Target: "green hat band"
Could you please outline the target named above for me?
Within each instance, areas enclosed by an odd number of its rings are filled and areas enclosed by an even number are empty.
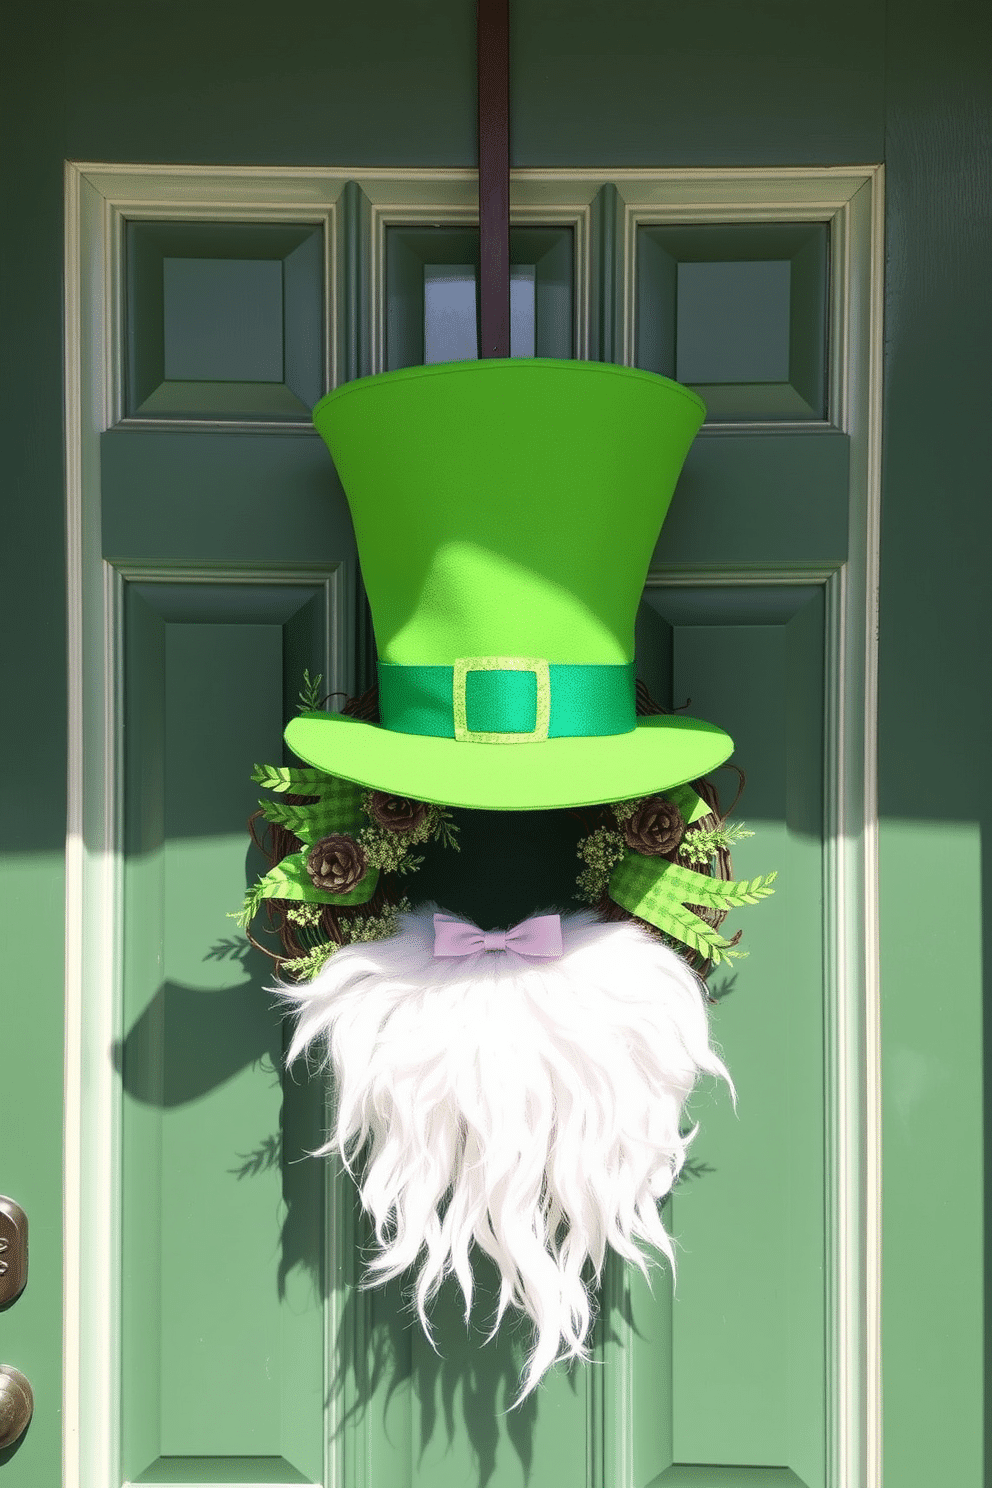
[[[394,732],[482,743],[531,742],[547,738],[600,737],[632,733],[636,726],[634,662],[625,665],[549,663],[541,658],[505,657],[458,658],[453,666],[379,663],[379,701],[382,726]]]

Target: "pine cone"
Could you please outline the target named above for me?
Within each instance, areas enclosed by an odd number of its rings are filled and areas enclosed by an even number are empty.
[[[323,838],[312,847],[306,859],[307,872],[313,884],[318,888],[335,895],[345,895],[355,889],[367,872],[368,864],[364,850],[352,837],[341,834],[333,834]]]
[[[412,832],[422,824],[429,810],[427,803],[396,796],[379,791],[372,791],[369,803],[369,812],[380,827],[387,831],[401,835]]]
[[[645,800],[632,817],[623,824],[624,838],[628,847],[644,856],[664,856],[673,854],[681,842],[686,830],[685,822],[677,806],[672,802],[660,795],[653,795]]]

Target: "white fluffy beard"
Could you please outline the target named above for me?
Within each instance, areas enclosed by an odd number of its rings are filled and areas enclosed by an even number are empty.
[[[363,1176],[355,1178],[381,1250],[369,1267],[369,1284],[395,1278],[420,1259],[414,1298],[427,1338],[432,1339],[426,1308],[446,1275],[453,1272],[463,1292],[467,1322],[472,1300],[471,1246],[476,1244],[496,1263],[502,1283],[493,1333],[509,1306],[523,1310],[533,1323],[533,1342],[518,1399],[523,1400],[557,1359],[583,1358],[594,1309],[582,1274],[589,1261],[599,1282],[607,1245],[646,1272],[642,1243],[675,1258],[658,1210],[685,1161],[690,1134],[680,1134],[681,1109],[700,1072],[730,1078],[711,1046],[702,984],[676,954],[636,923],[600,923],[590,911],[562,915],[563,956],[542,962],[510,952],[483,952],[464,958],[434,959],[433,904],[400,918],[400,930],[392,939],[340,948],[309,985],[279,989],[298,1016],[289,1061],[314,1045],[333,1071],[337,1098],[335,1127],[317,1156],[337,1150],[350,1171],[367,1147]]]

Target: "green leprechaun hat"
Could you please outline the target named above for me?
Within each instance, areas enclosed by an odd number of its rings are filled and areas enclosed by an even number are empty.
[[[328,445],[350,505],[377,639],[381,725],[323,712],[302,714],[288,725],[285,738],[298,757],[330,774],[398,795],[467,808],[528,810],[560,808],[640,797],[695,779],[721,764],[733,750],[730,738],[714,725],[683,716],[635,716],[634,621],[653,549],[686,455],[706,411],[699,397],[677,383],[647,372],[594,362],[512,359],[421,366],[361,379],[334,390],[314,408],[314,424]]]

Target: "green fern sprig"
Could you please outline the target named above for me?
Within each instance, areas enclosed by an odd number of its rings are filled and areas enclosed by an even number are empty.
[[[458,826],[452,819],[448,809],[440,806],[433,806],[430,814],[432,819],[432,839],[447,848],[460,852],[460,845],[458,841]]]
[[[714,966],[726,961],[743,958],[748,954],[738,950],[714,929],[684,906],[666,905],[664,914],[659,916],[659,927],[705,959],[709,959]]]
[[[313,806],[302,806],[295,804],[287,804],[279,801],[260,799],[259,806],[266,821],[283,827],[299,836],[299,828],[311,825],[314,821],[315,811]]]
[[[687,832],[683,838],[678,850],[678,856],[693,865],[705,865],[721,850],[729,851],[737,843],[747,838],[753,837],[754,833],[742,824],[729,824],[723,823],[720,827],[709,830],[699,829]]]
[[[748,880],[724,880],[708,877],[673,865],[667,870],[666,877],[669,885],[677,887],[682,904],[696,903],[720,910],[729,910],[742,905],[756,903],[774,892],[772,886],[777,877],[777,871]]]
[[[252,781],[277,793],[289,792],[302,795],[319,796],[336,792],[340,786],[340,782],[315,768],[302,768],[256,764],[251,773]]]
[[[299,805],[270,800],[260,800],[259,805],[265,819],[290,831],[303,840],[312,843],[322,836],[334,832],[350,832],[357,824],[356,811],[342,805],[340,800],[329,798],[323,801],[306,805]]]
[[[778,876],[776,870],[764,875],[758,876],[750,880],[727,881],[711,880],[715,888],[714,897],[719,897],[719,908],[731,908],[746,904],[754,904],[773,893],[772,885]]]
[[[299,693],[298,712],[311,712],[320,710],[323,702],[323,695],[321,690],[322,680],[322,674],[318,674],[312,679],[306,667],[303,673],[303,686]]]
[[[228,917],[234,919],[241,929],[248,930],[253,920],[257,914],[266,895],[262,881],[258,880],[246,890],[242,908],[238,911],[229,913]]]

